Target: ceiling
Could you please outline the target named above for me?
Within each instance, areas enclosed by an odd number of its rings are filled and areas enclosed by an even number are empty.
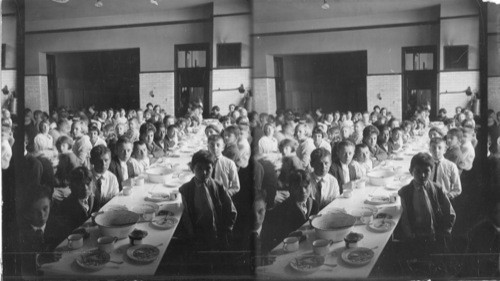
[[[253,0],[253,15],[254,22],[266,22],[289,21],[338,17],[350,17],[388,13],[422,9],[445,3],[460,3],[469,4],[477,0],[327,0],[331,8],[324,11],[321,7],[323,0]]]
[[[102,0],[103,6],[99,8],[95,7],[96,0],[69,0],[69,2],[64,4],[57,3],[50,0],[25,0],[25,17],[27,21],[51,20],[56,19],[75,18],[98,17],[116,15],[122,15],[140,13],[145,13],[162,11],[189,8],[211,3],[218,0],[157,0],[158,6],[152,4],[150,0]]]

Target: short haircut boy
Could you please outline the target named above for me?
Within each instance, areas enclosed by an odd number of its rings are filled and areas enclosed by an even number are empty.
[[[226,129],[225,127],[224,134],[232,134],[236,136],[237,138],[240,134],[240,129],[236,126],[228,126]]]
[[[355,149],[355,145],[352,141],[348,140],[344,140],[344,141],[339,142],[337,146],[337,151],[339,152],[343,149],[347,147],[353,147],[353,149]]]
[[[410,166],[410,171],[413,171],[418,165],[418,167],[422,167],[424,168],[429,167],[432,169],[434,166],[434,161],[431,155],[427,153],[423,152],[421,152],[417,154],[411,159]]]
[[[208,142],[210,143],[214,143],[220,140],[224,141],[223,140],[223,137],[219,135],[212,135],[208,137]]]
[[[369,138],[373,135],[371,134],[376,134],[378,136],[380,133],[376,126],[371,125],[367,125],[363,130],[363,137],[364,139]]]
[[[447,133],[448,136],[457,137],[458,141],[461,142],[462,142],[463,136],[463,131],[459,128],[451,128]]]
[[[310,158],[311,166],[313,166],[312,163],[316,163],[320,161],[324,158],[327,157],[331,158],[331,153],[327,150],[324,148],[320,147],[312,151]]]
[[[200,150],[194,154],[191,161],[191,169],[194,170],[195,166],[198,164],[204,164],[208,165],[210,164],[213,166],[216,160],[215,161],[215,156],[211,154],[208,150]]]
[[[94,160],[98,160],[103,156],[107,154],[111,154],[111,152],[109,148],[103,145],[99,145],[92,148],[92,149],[90,153],[90,161],[93,162]]]

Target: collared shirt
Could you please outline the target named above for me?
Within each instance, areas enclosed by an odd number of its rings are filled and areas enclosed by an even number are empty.
[[[237,193],[240,189],[240,185],[237,168],[235,162],[225,156],[221,155],[216,162],[214,170],[215,175],[214,179],[218,181],[222,184],[229,194],[231,196]]]
[[[311,192],[311,198],[316,199],[317,194],[318,190],[317,191],[318,182],[322,181],[321,182],[321,193],[320,191],[321,197],[318,203],[320,210],[331,202],[336,198],[340,196],[340,190],[337,179],[333,176],[331,174],[327,174],[323,177],[319,177],[312,173],[310,174],[312,179],[310,184]]]
[[[100,177],[101,181],[101,192],[99,200],[102,202],[106,202],[110,200],[119,193],[119,186],[118,181],[115,175],[109,171],[105,171],[102,175],[96,174],[94,174],[93,179],[93,193],[96,194],[95,190],[97,186],[97,181]]]
[[[264,137],[261,137],[258,143],[258,153],[261,154],[265,154],[278,152],[278,142],[276,138],[267,136],[262,136]]]
[[[434,179],[437,170],[436,183],[440,184],[443,188],[445,192],[450,198],[454,198],[461,194],[462,189],[459,171],[457,166],[452,162],[444,158],[439,160],[438,167],[433,169],[429,178]]]
[[[349,173],[349,169],[348,165],[341,162],[342,171],[343,171],[344,182],[347,183],[351,181]]]
[[[128,169],[127,162],[119,160],[121,168],[122,173],[123,181],[127,180],[129,176],[128,171]]]
[[[414,227],[416,236],[425,237],[430,237],[435,234],[433,212],[431,203],[427,192],[424,186],[417,186],[414,181],[413,198],[413,205],[414,209],[415,223]]]
[[[134,170],[134,174],[136,174],[138,175],[144,172],[150,165],[150,161],[148,157],[144,158],[146,159],[138,160],[134,158],[130,158],[130,163],[131,163]]]
[[[46,224],[45,224],[40,227],[38,227],[31,225],[32,229],[36,232],[36,231],[41,230],[43,234],[45,232]]]
[[[367,159],[367,161],[363,162],[353,161],[351,162],[354,167],[355,167],[357,176],[358,175],[360,175],[360,177],[365,177],[370,170],[371,172],[372,167],[372,163],[371,159]]]

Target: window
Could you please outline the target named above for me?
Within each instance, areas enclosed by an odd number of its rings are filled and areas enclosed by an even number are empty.
[[[241,67],[241,43],[226,43],[222,44],[217,44],[217,64],[219,68],[237,67]]]
[[[408,71],[429,70],[433,70],[434,68],[433,61],[434,63],[434,55],[435,54],[431,53],[410,52],[405,54],[405,70]]]
[[[466,46],[445,46],[444,49],[444,69],[468,69],[468,45],[464,45]]]

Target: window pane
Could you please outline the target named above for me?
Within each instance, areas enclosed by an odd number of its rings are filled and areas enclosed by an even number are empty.
[[[413,63],[414,63],[413,58],[413,53],[406,53],[405,56],[405,70],[409,71],[414,70]]]
[[[186,53],[183,51],[178,51],[178,68],[185,68],[186,66]]]

